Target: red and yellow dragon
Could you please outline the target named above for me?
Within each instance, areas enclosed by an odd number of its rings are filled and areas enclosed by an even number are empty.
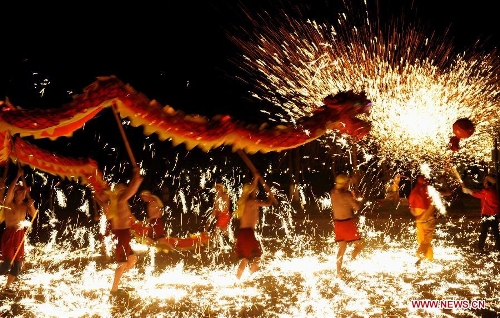
[[[318,107],[313,115],[301,119],[292,125],[266,126],[257,127],[236,121],[229,115],[216,116],[210,119],[200,115],[188,115],[169,106],[162,106],[156,100],[151,100],[114,76],[100,77],[84,89],[83,93],[75,96],[71,102],[58,108],[30,110],[12,106],[7,102],[3,102],[0,114],[0,165],[4,165],[11,160],[62,178],[79,181],[85,185],[91,186],[95,192],[108,188],[96,161],[90,158],[84,159],[68,158],[39,148],[22,138],[27,137],[56,139],[63,136],[69,137],[105,108],[115,106],[120,118],[128,118],[132,126],[137,127],[142,126],[145,135],[157,134],[160,140],[171,140],[174,145],[184,143],[188,149],[199,146],[204,152],[222,146],[230,146],[234,151],[242,150],[248,153],[282,151],[298,147],[322,136],[329,130],[335,130],[361,139],[370,131],[370,124],[358,118],[358,115],[368,113],[371,103],[363,93],[343,92],[324,99],[324,107]]]

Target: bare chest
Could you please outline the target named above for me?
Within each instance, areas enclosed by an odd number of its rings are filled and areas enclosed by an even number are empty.
[[[4,213],[6,224],[9,225],[17,223],[26,219],[27,211],[27,207],[24,203],[22,204],[12,204],[4,208]]]

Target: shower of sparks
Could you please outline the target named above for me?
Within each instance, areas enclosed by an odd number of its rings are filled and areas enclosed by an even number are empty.
[[[56,189],[56,196],[58,205],[62,207],[66,207],[67,202],[67,198],[63,191],[60,189]]]
[[[438,212],[442,215],[446,215],[446,205],[447,203],[443,201],[442,197],[438,190],[437,190],[432,186],[428,186],[428,192],[430,197]]]
[[[335,269],[336,247],[330,217],[331,206],[327,194],[313,199],[321,212],[305,218],[295,218],[297,213],[279,187],[271,189],[281,204],[263,210],[257,231],[264,253],[261,270],[250,277],[247,271],[239,282],[235,276],[238,263],[233,252],[237,222],[233,220],[230,229],[230,242],[220,242],[216,236],[209,246],[189,251],[171,251],[167,253],[133,242],[139,260],[136,267],[123,275],[121,287],[128,290],[128,297],[115,298],[109,295],[116,264],[112,259],[114,242],[105,231],[105,217],[95,220],[87,210],[88,200],[76,200],[83,206],[75,208],[74,214],[90,220],[85,226],[68,224],[62,230],[52,211],[46,210],[48,238],[46,242],[27,241],[25,270],[13,286],[20,293],[15,297],[1,299],[0,315],[44,317],[119,317],[142,316],[169,317],[175,316],[188,317],[212,316],[219,317],[249,316],[262,317],[297,317],[368,316],[387,315],[411,317],[449,315],[481,316],[484,311],[470,309],[440,310],[411,308],[411,300],[442,299],[485,300],[487,312],[500,311],[497,295],[499,291],[499,252],[483,255],[475,253],[473,247],[478,238],[478,219],[465,220],[440,217],[435,237],[435,261],[415,266],[416,237],[413,221],[388,214],[383,218],[374,217],[370,201],[365,202],[358,221],[366,243],[366,248],[355,261],[345,260],[344,280],[337,279]],[[197,168],[190,170],[171,171],[170,178],[198,186],[182,185],[172,195],[171,207],[166,208],[167,232],[174,236],[183,236],[203,228],[211,208],[213,189],[200,187],[214,184],[214,176],[207,171],[217,171],[219,167]],[[241,180],[229,177],[244,175],[235,168],[222,178],[231,199],[235,204],[241,190]],[[62,191],[54,191],[60,202],[67,209],[68,203]],[[117,170],[121,174],[122,166],[114,166],[109,171]],[[300,195],[311,202],[302,188]],[[400,211],[408,216],[408,212],[403,206]],[[263,175],[274,172],[265,170]],[[78,191],[83,197],[86,191]]]
[[[23,274],[13,287],[19,291],[16,297],[4,298],[0,304],[0,314],[39,317],[120,317],[141,316],[170,317],[174,316],[191,317],[209,316],[222,317],[247,316],[271,317],[388,316],[458,316],[480,317],[485,310],[463,309],[444,310],[411,308],[411,301],[428,299],[483,300],[489,312],[500,312],[498,299],[499,287],[499,252],[483,255],[475,253],[472,246],[478,237],[478,220],[440,219],[434,241],[435,260],[415,266],[416,241],[413,221],[409,220],[377,219],[364,218],[361,227],[368,246],[355,261],[345,260],[345,280],[335,279],[335,246],[329,217],[318,218],[313,222],[297,222],[294,233],[280,234],[281,219],[267,210],[268,222],[259,233],[264,251],[261,270],[250,277],[247,272],[240,281],[235,278],[237,263],[231,251],[205,247],[196,251],[162,253],[135,243],[133,247],[139,257],[138,265],[123,276],[121,286],[129,291],[127,297],[116,298],[109,295],[115,264],[100,254],[99,225],[70,230],[65,239],[52,235],[47,243],[27,243],[27,262]],[[286,215],[286,210],[280,210],[280,215]]]
[[[467,51],[455,54],[450,34],[440,36],[418,24],[411,25],[391,20],[386,26],[369,9],[351,8],[345,3],[346,8],[329,24],[303,18],[299,8],[293,12],[262,12],[258,15],[246,12],[245,16],[249,18],[251,26],[246,29],[242,27],[232,34],[232,40],[240,50],[242,59],[235,62],[253,80],[252,92],[255,97],[269,102],[285,112],[277,112],[275,121],[292,122],[303,116],[311,115],[327,95],[349,90],[364,91],[373,103],[370,114],[364,118],[373,124],[372,132],[359,145],[389,164],[399,161],[411,165],[426,161],[439,166],[447,162],[468,162],[491,161],[491,153],[498,130],[500,117],[498,75],[500,71],[500,60],[496,51],[482,52],[478,45]],[[469,138],[460,141],[460,150],[456,152],[449,150],[448,143],[453,133],[452,124],[459,118],[470,118],[475,125],[475,133]]]

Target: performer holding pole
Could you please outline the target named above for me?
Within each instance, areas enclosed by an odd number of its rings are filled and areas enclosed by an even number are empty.
[[[10,287],[21,272],[24,260],[24,244],[27,231],[23,223],[26,219],[27,214],[31,217],[31,226],[37,214],[37,211],[34,206],[34,200],[30,198],[29,190],[24,179],[24,173],[21,167],[18,165],[18,171],[16,176],[8,188],[5,200],[5,205],[4,212],[6,228],[1,241],[3,261],[0,265],[0,275],[7,275],[7,280],[2,293],[10,295],[16,294]],[[22,176],[23,180],[23,186],[16,184]]]
[[[122,275],[134,267],[137,261],[137,257],[130,244],[132,236],[131,229],[131,225],[135,218],[131,210],[129,201],[137,192],[144,178],[140,175],[140,169],[136,162],[122,126],[116,108],[116,104],[112,106],[119,128],[133,167],[133,174],[132,178],[128,184],[120,183],[115,186],[113,191],[107,190],[94,194],[99,203],[105,208],[107,218],[111,225],[111,231],[114,237],[116,243],[115,252],[115,260],[117,263],[110,292],[111,296],[121,296],[127,295],[127,292],[119,287]]]

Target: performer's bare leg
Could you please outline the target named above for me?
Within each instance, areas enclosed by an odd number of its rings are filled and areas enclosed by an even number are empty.
[[[237,278],[240,279],[245,269],[248,264],[249,260],[245,258],[243,259],[242,259],[238,267],[237,274]]]
[[[345,241],[339,241],[338,243],[339,245],[338,250],[336,263],[337,271],[337,277],[342,278],[341,269],[342,267],[343,257],[345,253],[347,246],[347,242]]]
[[[252,274],[258,270],[260,265],[260,257],[257,257],[253,259],[252,262],[250,269],[250,273]]]
[[[116,268],[115,273],[113,284],[111,290],[111,291],[115,292],[118,290],[118,286],[122,276],[124,272],[125,272],[134,267],[135,263],[137,262],[137,258],[136,255],[129,255],[126,262],[119,263],[118,267]]]
[[[8,274],[7,277],[7,281],[5,286],[5,290],[6,289],[10,288],[10,286],[15,280],[16,278],[17,277],[10,274]]]
[[[351,256],[351,260],[354,260],[356,257],[360,252],[363,248],[364,247],[364,243],[363,240],[360,239],[353,244],[355,244],[354,249]]]

